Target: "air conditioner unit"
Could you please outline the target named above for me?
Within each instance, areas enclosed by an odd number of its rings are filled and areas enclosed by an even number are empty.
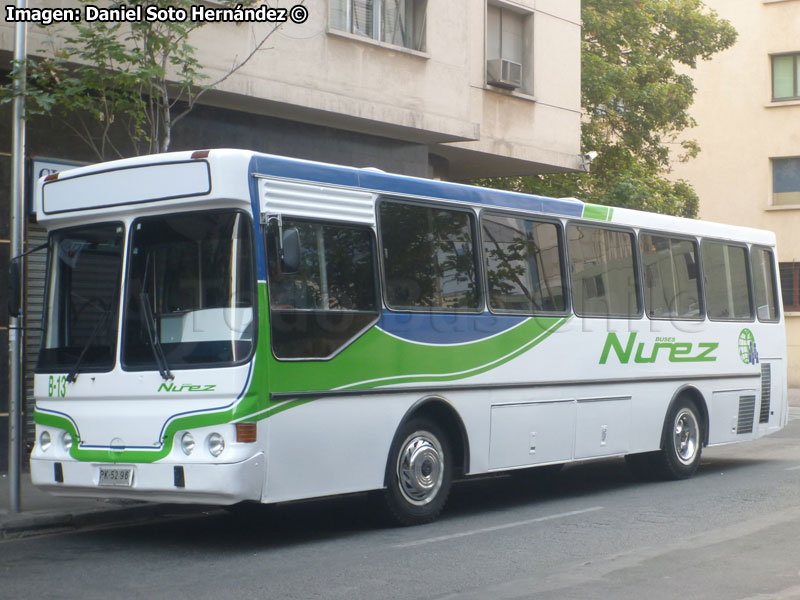
[[[522,69],[522,65],[506,59],[492,59],[487,61],[487,82],[492,85],[509,89],[515,89],[521,87]]]

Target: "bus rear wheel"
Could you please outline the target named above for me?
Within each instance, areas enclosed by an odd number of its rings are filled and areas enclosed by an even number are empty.
[[[665,477],[672,479],[685,479],[691,477],[696,471],[701,461],[703,433],[699,411],[694,401],[684,397],[678,399],[673,405],[667,416],[662,440],[661,465]]]
[[[662,434],[661,451],[625,456],[630,469],[635,476],[642,479],[658,478],[672,480],[686,479],[694,475],[700,464],[703,440],[703,423],[696,403],[688,397],[680,397],[671,406],[666,417]]]
[[[431,522],[437,518],[444,506],[452,484],[453,460],[449,438],[436,423],[424,418],[413,418],[402,425],[397,431],[387,460],[386,487],[383,496],[386,513],[392,522],[402,525],[417,525]]]

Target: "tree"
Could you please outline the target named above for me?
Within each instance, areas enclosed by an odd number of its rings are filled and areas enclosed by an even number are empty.
[[[101,159],[169,151],[173,128],[192,110],[199,99],[245,65],[265,44],[282,23],[274,23],[253,43],[251,52],[241,59],[233,58],[230,70],[213,82],[209,82],[190,42],[193,33],[210,21],[179,20],[105,21],[98,20],[70,24],[58,32],[59,45],[52,34],[44,57],[27,59],[13,68],[11,79],[27,74],[26,99],[26,117],[45,115],[59,119]],[[115,9],[148,5],[169,9],[183,9],[190,15],[194,0],[114,0],[103,8]],[[11,85],[0,87],[0,102],[10,102],[15,92]],[[251,6],[255,0],[221,0],[222,7]],[[83,8],[96,5],[94,0],[79,0]]]
[[[679,134],[695,124],[688,111],[696,91],[691,78],[685,71],[696,66],[698,59],[708,60],[714,54],[731,46],[736,40],[736,30],[698,0],[583,0],[582,87],[583,118],[581,140],[583,151],[596,151],[598,155],[591,165],[591,173],[547,175],[487,180],[490,185],[546,195],[574,196],[593,203],[642,209],[656,212],[693,217],[697,214],[698,197],[686,181],[671,181],[665,177],[680,144],[682,151],[677,160],[689,160],[701,150],[694,140],[679,140]]]

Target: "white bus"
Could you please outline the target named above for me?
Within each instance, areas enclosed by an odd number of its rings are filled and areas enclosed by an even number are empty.
[[[33,483],[56,494],[227,504],[249,501],[272,503],[375,490],[396,522],[425,523],[439,516],[454,478],[612,456],[625,456],[633,470],[681,479],[696,472],[703,447],[755,439],[779,430],[787,421],[785,333],[776,278],[775,235],[770,232],[423,179],[235,150],[211,150],[142,157],[79,168],[40,180],[36,196],[36,218],[50,231],[43,341],[35,375],[36,441],[30,461]]]

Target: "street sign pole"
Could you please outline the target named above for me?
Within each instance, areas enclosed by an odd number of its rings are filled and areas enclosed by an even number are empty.
[[[9,480],[10,500],[9,506],[11,514],[20,512],[20,504],[22,381],[22,319],[18,317],[9,317]],[[22,253],[24,208],[24,175],[25,147],[24,94],[26,79],[26,71],[18,71],[14,83],[16,93],[13,105],[12,144],[12,164],[10,223],[10,258],[18,256]],[[15,32],[14,62],[18,66],[27,57],[26,39],[26,23],[17,21]],[[26,9],[26,0],[16,0],[16,8]],[[23,279],[23,270],[19,269],[20,279]],[[24,316],[24,306],[20,315]]]

